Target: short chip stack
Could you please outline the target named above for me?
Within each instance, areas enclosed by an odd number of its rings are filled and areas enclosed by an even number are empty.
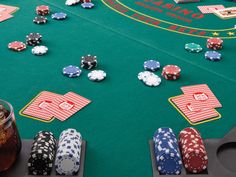
[[[75,175],[78,173],[80,166],[81,153],[82,145],[82,138],[81,134],[74,129],[66,129],[68,130],[64,130],[60,135],[58,147],[56,156],[55,165],[56,173],[60,175]]]
[[[161,78],[157,75],[149,71],[144,71],[139,73],[138,74],[138,79],[142,81],[145,85],[152,87],[155,87],[161,84]]]
[[[26,44],[31,46],[35,46],[41,43],[42,41],[42,35],[38,33],[30,33],[30,34],[26,36]]]
[[[25,50],[26,48],[26,44],[22,42],[18,41],[12,41],[14,42],[10,42],[8,45],[8,48],[14,51],[20,52],[21,51]]]
[[[198,53],[202,51],[203,49],[201,46],[201,45],[194,43],[189,43],[185,44],[185,50],[187,50],[189,52],[194,53]]]
[[[211,38],[207,39],[207,48],[214,50],[219,50],[223,48],[223,40],[220,38]]]
[[[55,157],[56,147],[57,142],[53,134],[54,133],[52,133],[48,131],[41,131],[35,136],[31,151],[30,156],[28,160],[28,171],[30,175],[50,175],[53,165]]]
[[[180,74],[181,70],[179,66],[175,65],[165,65],[167,66],[163,67],[162,74],[163,77],[168,80],[176,80],[180,78]]]
[[[183,162],[184,166],[188,172],[193,173],[200,173],[205,170],[207,169],[208,159],[204,144],[200,134],[196,129],[189,127],[190,128],[186,128],[180,132],[179,139],[179,144],[182,155]]]
[[[200,2],[200,0],[173,0],[177,3],[185,3],[196,2]]]
[[[41,6],[37,6],[36,9],[36,14],[44,16],[48,15],[50,13],[50,9],[49,6],[43,5],[39,5]]]
[[[163,175],[177,175],[181,173],[182,165],[182,163],[179,149],[178,144],[178,142],[174,133],[172,129],[167,127],[162,127],[164,128],[159,128],[154,134],[153,138],[154,144],[154,151],[157,164],[157,168],[160,174]]]
[[[89,54],[90,55],[82,56],[81,59],[81,67],[85,69],[89,69],[89,70],[94,68],[97,67],[98,61],[97,62],[97,57]]]

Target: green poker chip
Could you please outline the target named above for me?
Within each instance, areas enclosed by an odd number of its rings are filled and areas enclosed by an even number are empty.
[[[201,45],[194,43],[188,43],[186,44],[185,45],[185,50],[190,51],[188,52],[198,53],[202,51],[203,49],[201,46]]]

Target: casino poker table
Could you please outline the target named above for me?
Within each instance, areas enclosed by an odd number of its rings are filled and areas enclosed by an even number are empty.
[[[32,139],[39,130],[50,130],[58,137],[61,131],[67,128],[76,128],[87,142],[87,146],[84,177],[128,177],[132,176],[141,177],[152,177],[152,171],[148,141],[158,127],[167,126],[172,127],[176,134],[186,127],[191,126],[174,108],[168,101],[168,98],[182,94],[180,87],[189,85],[206,84],[210,87],[223,106],[218,111],[222,115],[221,119],[195,126],[201,133],[204,138],[222,138],[236,123],[235,114],[236,86],[235,61],[236,33],[234,27],[236,19],[223,20],[213,14],[202,14],[196,6],[221,4],[227,7],[235,6],[235,2],[220,0],[211,1],[207,0],[201,2],[184,4],[177,4],[171,0],[136,0],[132,1],[118,0],[94,0],[95,7],[91,9],[83,9],[80,5],[72,6],[65,6],[65,0],[39,0],[33,1],[1,0],[2,4],[17,6],[21,9],[13,14],[13,18],[0,23],[1,40],[0,44],[1,98],[9,102],[13,105],[19,131],[22,139]],[[54,120],[50,123],[45,123],[24,117],[19,115],[19,111],[42,90],[63,94],[72,91],[90,99],[92,103],[65,121]],[[181,69],[181,78],[175,81],[169,81],[162,78],[162,83],[157,87],[148,87],[138,80],[137,75],[143,68],[143,62],[149,59],[158,60],[162,66],[170,64],[178,65]],[[96,55],[98,60],[98,68],[107,72],[107,78],[101,83],[91,82],[87,77],[88,71],[84,70],[79,78],[70,78],[63,76],[61,72],[63,67],[69,65],[80,65],[80,57],[88,54]],[[8,43],[15,40],[24,41],[27,34],[37,32],[43,36],[42,40],[49,50],[45,56],[33,56],[30,47],[21,52],[13,52],[6,47]],[[36,25],[32,21],[35,16],[35,7],[42,4],[49,5],[52,12],[65,12],[68,16],[67,20],[59,21],[53,20],[48,15],[48,23],[43,25]],[[223,39],[222,60],[218,62],[212,62],[205,59],[203,54],[206,50],[206,40],[210,37],[219,37]],[[184,48],[184,44],[194,42],[199,44],[203,47],[204,51],[200,53],[189,53]],[[161,76],[161,69],[155,73]]]

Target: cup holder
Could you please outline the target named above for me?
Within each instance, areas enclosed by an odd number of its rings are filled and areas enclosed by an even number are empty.
[[[217,157],[219,161],[222,165],[225,168],[233,172],[236,172],[236,165],[235,161],[236,157],[236,142],[228,142],[230,143],[226,143],[220,146],[217,151]]]

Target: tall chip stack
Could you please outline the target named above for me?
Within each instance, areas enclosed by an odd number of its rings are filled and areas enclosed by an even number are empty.
[[[182,163],[179,149],[178,144],[178,142],[174,133],[172,129],[167,127],[162,127],[164,128],[159,128],[154,134],[153,138],[154,146],[154,151],[158,170],[161,175],[177,175],[181,174],[182,167]]]
[[[196,173],[200,173],[207,169],[208,161],[207,153],[202,139],[200,133],[195,129],[191,127],[188,127],[181,131],[179,135],[179,144],[182,156],[182,158],[184,166],[188,172],[198,174]]]
[[[30,175],[50,175],[53,165],[55,157],[56,147],[57,143],[55,138],[53,134],[51,132],[47,131],[42,131],[38,132],[34,139],[34,141],[32,145],[30,156],[28,160],[28,171]]]
[[[57,152],[56,155],[55,165],[56,173],[60,175],[67,175],[72,176],[77,174],[80,168],[81,153],[82,145],[82,138],[81,134],[74,129],[72,129],[70,128],[63,131],[60,135]]]

